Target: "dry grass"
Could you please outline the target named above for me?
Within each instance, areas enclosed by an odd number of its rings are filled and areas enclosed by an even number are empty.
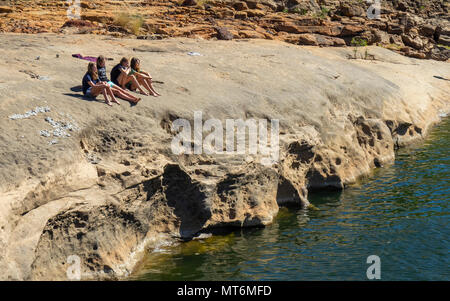
[[[144,24],[144,19],[142,15],[134,15],[127,13],[121,13],[115,18],[114,23],[116,25],[127,29],[133,34],[137,35]]]

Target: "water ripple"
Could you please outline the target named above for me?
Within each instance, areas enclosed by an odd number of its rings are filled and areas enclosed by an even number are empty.
[[[193,241],[169,248],[164,252],[148,254],[143,266],[134,277],[143,280],[366,280],[366,257],[373,254],[380,256],[382,264],[382,280],[450,280],[450,251],[449,206],[450,122],[448,118],[436,128],[421,146],[400,151],[394,165],[377,169],[370,178],[340,193],[310,195],[310,200],[319,210],[295,210],[282,208],[278,217],[273,224],[263,229],[239,230],[223,236],[215,236],[202,241]]]

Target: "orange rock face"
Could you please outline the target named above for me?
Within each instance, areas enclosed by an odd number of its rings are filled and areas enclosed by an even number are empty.
[[[280,39],[292,43],[304,45],[339,46],[352,45],[353,38],[365,39],[369,45],[376,43],[392,49],[401,49],[406,44],[415,49],[414,57],[445,60],[450,57],[449,50],[440,45],[447,45],[450,40],[448,33],[449,24],[441,15],[448,15],[448,3],[444,4],[437,0],[430,0],[428,4],[417,9],[418,0],[405,0],[400,8],[392,1],[383,1],[383,15],[378,19],[370,19],[365,15],[369,5],[363,1],[356,3],[350,1],[282,0],[154,0],[126,1],[82,0],[78,8],[68,1],[15,0],[6,5],[0,0],[0,32],[33,33],[49,32],[58,33],[73,32],[122,36],[134,35],[142,39],[157,39],[169,37],[221,38],[218,34],[216,27],[225,28],[233,34],[233,39],[245,38]],[[411,51],[403,52],[407,56]]]

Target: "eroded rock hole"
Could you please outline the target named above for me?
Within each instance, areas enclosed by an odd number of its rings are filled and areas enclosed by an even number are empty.
[[[292,204],[301,204],[301,200],[299,195],[297,191],[293,185],[292,186],[291,182],[284,178],[282,178],[279,182],[277,191],[276,200],[279,206],[282,206]]]
[[[296,141],[296,142],[291,143],[288,148],[288,152],[291,154],[296,155],[297,159],[298,160],[302,163],[309,163],[312,159],[314,157],[314,153],[312,150],[313,146],[310,145],[304,141],[300,143]]]

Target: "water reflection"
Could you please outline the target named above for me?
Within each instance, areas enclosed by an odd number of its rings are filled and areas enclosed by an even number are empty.
[[[298,210],[282,208],[274,223],[266,228],[239,230],[226,235],[212,237],[203,241],[193,241],[169,248],[163,252],[148,254],[144,264],[135,274],[134,279],[151,280],[366,280],[366,257],[373,254],[380,256],[382,265],[382,280],[449,280],[450,249],[448,220],[449,212],[449,202],[450,120],[447,119],[433,131],[428,140],[422,145],[400,151],[394,165],[377,169],[371,177],[339,193],[313,194],[308,197],[317,210]]]

